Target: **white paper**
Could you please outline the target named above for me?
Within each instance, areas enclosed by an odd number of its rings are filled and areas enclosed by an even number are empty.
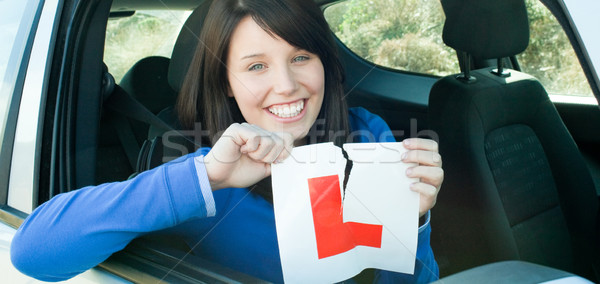
[[[345,192],[342,188],[345,176],[346,162],[341,149],[330,143],[324,143],[297,147],[292,150],[291,156],[282,163],[272,165],[273,196],[277,234],[284,279],[285,283],[331,283],[351,278],[367,267],[412,274],[414,270],[417,243],[419,195],[408,188],[416,179],[407,178],[404,171],[412,165],[401,162],[401,155],[406,151],[401,143],[359,143],[345,144],[344,148],[352,162],[352,167]],[[313,199],[317,197],[314,184],[309,186],[309,180],[334,182],[336,174],[338,178],[340,206],[320,205],[316,215],[326,216],[325,221],[315,221],[313,214],[313,206],[309,187],[313,187]],[[368,238],[357,237],[356,233],[346,234],[334,242],[326,238],[320,238],[320,248],[317,244],[316,225],[320,228],[328,228],[322,224],[341,217],[334,228],[348,228],[351,224],[362,227],[348,231],[373,232]],[[346,246],[342,249],[329,249],[324,244],[333,244],[334,248],[342,243],[347,244],[349,239],[355,241],[360,239],[365,240],[365,245]],[[319,236],[331,237],[343,230],[333,230],[319,229]],[[332,195],[323,194],[323,199],[332,200]],[[375,240],[380,242],[378,248]],[[322,255],[319,259],[319,248]]]

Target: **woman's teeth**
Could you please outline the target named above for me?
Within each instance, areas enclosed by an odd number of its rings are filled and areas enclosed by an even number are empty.
[[[299,100],[298,102],[290,104],[277,105],[269,107],[268,110],[273,114],[282,118],[287,118],[294,117],[300,114],[304,107],[304,100]]]

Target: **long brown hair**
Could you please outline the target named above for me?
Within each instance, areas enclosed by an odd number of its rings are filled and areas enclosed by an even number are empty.
[[[212,3],[202,30],[199,43],[180,92],[176,106],[180,121],[185,128],[191,129],[196,121],[202,121],[202,125],[208,130],[213,142],[218,138],[218,134],[235,122],[245,122],[235,101],[228,96],[229,86],[226,66],[228,50],[232,33],[242,19],[249,16],[267,32],[278,36],[293,46],[306,50],[319,56],[325,71],[325,94],[323,104],[317,119],[323,123],[315,124],[319,134],[310,143],[332,141],[339,145],[345,141],[349,128],[346,103],[343,97],[343,84],[344,76],[331,31],[318,6],[311,0],[219,0]]]
[[[332,33],[318,5],[311,0],[217,0],[212,3],[204,23],[198,45],[178,98],[176,107],[182,126],[191,129],[197,121],[201,120],[203,127],[208,130],[213,144],[219,138],[219,134],[233,123],[245,121],[234,99],[228,96],[229,86],[226,66],[229,47],[234,30],[242,19],[249,16],[268,33],[276,35],[295,47],[306,50],[320,57],[325,73],[325,90],[323,103],[317,119],[321,123],[314,123],[307,143],[332,142],[339,146],[346,140],[349,132],[348,112],[343,89],[344,73],[337,52]],[[270,178],[258,184],[260,194],[268,200],[270,193]]]

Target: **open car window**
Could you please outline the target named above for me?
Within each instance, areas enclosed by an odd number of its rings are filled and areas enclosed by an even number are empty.
[[[161,56],[169,58],[179,32],[190,13],[189,11],[156,10],[144,11],[136,11],[133,15],[122,17],[115,16],[108,19],[107,29],[105,45],[104,60],[107,65],[110,72],[114,77],[117,83],[119,82],[127,70],[138,61],[143,58],[151,56]]]
[[[592,91],[573,48],[568,38],[560,24],[548,8],[538,0],[525,0],[530,26],[530,39],[528,47],[523,53],[517,55],[517,59],[523,72],[533,75],[543,84],[553,100],[566,100],[565,96],[571,96],[573,102],[591,103],[596,104]]]
[[[455,51],[443,43],[441,36],[445,17],[440,2],[436,0],[405,0],[383,1],[356,0],[352,1],[341,1],[325,8],[325,16],[333,32],[346,47],[363,59],[381,66],[397,70],[439,76],[444,76],[460,72]]]

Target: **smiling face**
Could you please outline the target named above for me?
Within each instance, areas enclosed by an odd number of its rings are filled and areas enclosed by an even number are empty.
[[[296,145],[304,144],[303,139],[316,120],[322,106],[324,94],[324,67],[318,56],[305,50],[296,48],[277,36],[269,34],[258,25],[249,15],[241,21],[232,34],[227,60],[228,78],[231,93],[229,95],[234,97],[243,116],[248,123],[257,125],[264,129],[275,132],[285,131],[292,134]]]

